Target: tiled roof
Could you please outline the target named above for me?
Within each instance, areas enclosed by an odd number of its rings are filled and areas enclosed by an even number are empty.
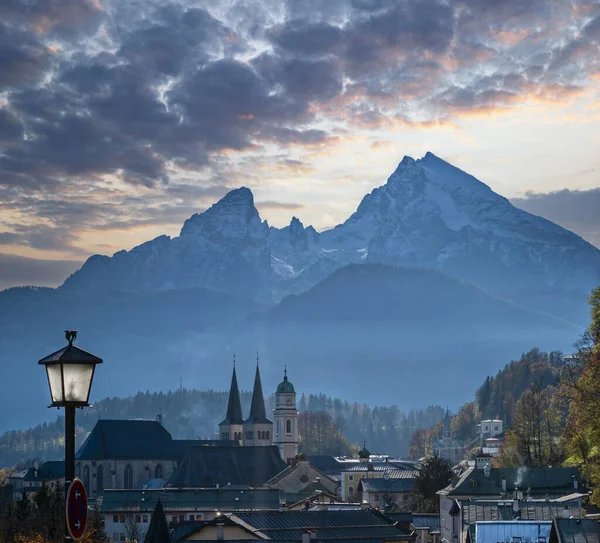
[[[600,520],[590,519],[582,519],[576,518],[572,519],[562,518],[558,518],[554,520],[552,531],[556,536],[559,543],[600,543]]]
[[[33,467],[27,469],[12,475],[8,478],[13,479],[21,479],[25,481],[49,481],[63,478],[65,471],[65,465],[64,461],[45,461],[37,470]]]
[[[123,510],[134,506],[142,511],[152,511],[159,499],[168,510],[180,509],[217,510],[229,511],[242,510],[279,510],[282,494],[278,489],[258,489],[238,488],[226,486],[222,488],[185,489],[173,488],[138,490],[117,490],[109,489],[105,490],[102,502],[102,511],[107,512]]]
[[[438,514],[422,514],[414,513],[412,517],[412,523],[415,528],[424,528],[426,527],[434,530],[440,528],[440,519]]]
[[[177,459],[185,447],[174,443],[168,431],[158,421],[142,420],[99,420],[78,451],[76,457],[79,460],[118,459],[163,459],[172,458]]]
[[[545,542],[549,540],[552,523],[549,521],[536,521],[532,522],[516,521],[496,521],[492,522],[477,522],[475,526],[475,537],[472,543],[494,543],[515,541],[515,538],[519,538],[524,543],[537,543],[541,538],[545,538]]]
[[[542,501],[534,502],[521,501],[519,505],[519,513],[513,512],[513,502],[511,500],[504,502],[461,502],[463,524],[472,524],[483,521],[506,521],[517,520],[539,521],[543,520],[550,521],[555,518],[563,516],[566,506],[569,516],[573,516],[577,517],[581,516],[580,508],[576,502],[555,504],[555,503]]]
[[[370,463],[373,469],[369,469],[368,463],[353,466],[343,469],[344,472],[365,472],[369,471],[386,472],[390,478],[399,479],[403,478],[412,479],[416,478],[420,474],[418,470],[399,469],[392,463],[387,463]]]
[[[461,476],[458,480],[440,492],[449,496],[466,495],[502,495],[502,478],[506,479],[507,494],[512,494],[516,484],[524,492],[530,487],[532,495],[556,495],[574,491],[574,479],[579,479],[578,468],[492,468],[487,478],[483,470],[470,467]]]
[[[388,479],[384,478],[379,478],[377,479],[362,479],[359,484],[359,488],[362,488],[363,492],[410,492],[413,488],[415,482],[415,478],[392,478]]]
[[[172,478],[168,482],[168,486],[185,488],[204,487],[232,484],[233,485],[260,486],[286,468],[286,464],[282,459],[276,446],[212,447],[194,446],[189,449]]]
[[[398,525],[391,519],[371,509],[351,510],[297,511],[272,512],[268,513],[238,513],[230,515],[232,520],[238,520],[255,531],[265,535],[271,539],[300,540],[305,529],[315,530],[318,541],[334,539],[350,540],[355,539],[371,539],[384,538],[388,540],[412,540],[413,536],[409,531]]]

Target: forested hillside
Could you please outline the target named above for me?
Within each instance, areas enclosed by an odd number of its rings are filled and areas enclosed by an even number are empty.
[[[371,451],[407,456],[410,437],[416,428],[429,428],[443,417],[444,411],[438,406],[403,413],[395,406],[370,407],[364,404],[352,403],[320,394],[299,397],[299,409],[301,413],[319,413],[327,416],[303,417],[301,426],[304,435],[301,439],[304,452],[317,453],[332,452],[341,447],[339,453],[350,452],[352,444],[362,444],[366,438]],[[127,398],[107,398],[96,403],[93,408],[77,410],[77,446],[80,445],[99,419],[122,419],[131,418],[154,419],[160,415],[166,428],[174,438],[186,439],[201,438],[215,438],[218,424],[225,415],[228,393],[208,390],[181,389],[167,393],[143,392]],[[60,415],[54,423],[42,424],[25,431],[9,431],[0,436],[0,468],[21,464],[35,458],[46,460],[61,458],[63,453],[64,420]],[[248,413],[251,399],[251,392],[241,392],[241,400],[244,413]],[[274,408],[274,395],[265,398],[268,413]],[[321,432],[321,427],[329,427],[329,431]]]

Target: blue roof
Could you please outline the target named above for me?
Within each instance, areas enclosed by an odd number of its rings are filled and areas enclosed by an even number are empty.
[[[540,537],[545,537],[547,542],[550,537],[552,521],[492,521],[490,522],[477,522],[475,526],[475,541],[472,543],[489,543],[508,542],[513,541],[517,537],[521,538],[522,543],[538,543]]]

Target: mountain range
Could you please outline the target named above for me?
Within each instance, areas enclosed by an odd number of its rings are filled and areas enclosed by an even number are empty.
[[[243,187],[232,191],[204,212],[186,220],[178,237],[161,236],[132,249],[109,256],[92,256],[57,289],[16,288],[0,292],[0,336],[4,338],[0,359],[5,375],[10,362],[21,359],[0,386],[0,405],[20,401],[17,382],[28,374],[28,365],[57,347],[62,327],[81,328],[86,348],[112,362],[98,371],[99,396],[174,385],[177,374],[192,386],[226,387],[229,371],[218,371],[233,353],[260,351],[266,386],[275,385],[286,362],[300,390],[323,390],[326,381],[328,393],[370,402],[403,399],[404,406],[461,401],[460,385],[473,386],[502,363],[535,345],[547,349],[568,349],[585,327],[589,314],[585,303],[591,289],[600,283],[600,251],[570,231],[517,208],[474,177],[430,153],[418,160],[405,156],[386,183],[365,196],[355,212],[343,224],[321,232],[294,217],[286,228],[274,228],[261,219],[250,190]]]

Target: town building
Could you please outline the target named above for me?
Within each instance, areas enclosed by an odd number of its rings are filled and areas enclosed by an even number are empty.
[[[381,479],[385,477],[391,480],[402,479],[407,479],[412,486],[418,474],[414,463],[399,461],[387,458],[377,461],[366,447],[366,442],[359,454],[359,462],[338,462],[342,464],[340,475],[340,493],[342,500],[352,502],[362,502],[362,497],[359,491],[359,486],[362,480]]]
[[[338,482],[313,466],[304,454],[300,454],[295,457],[285,469],[264,484],[270,488],[276,488],[285,491],[287,503],[294,503],[311,496],[318,492],[329,494],[336,494],[338,487]]]
[[[105,490],[102,501],[101,509],[105,520],[104,530],[107,538],[111,541],[120,541],[133,540],[142,541],[154,520],[153,512],[159,502],[169,527],[188,521],[207,521],[225,512],[250,511],[278,511],[283,504],[282,492],[274,489],[252,489],[240,487],[226,486],[218,488],[199,488],[195,489],[179,488],[169,488],[149,490]]]
[[[65,465],[64,461],[47,461],[40,465],[36,460],[33,466],[25,470],[20,471],[12,475],[8,479],[13,491],[13,499],[19,499],[24,493],[29,496],[35,493],[44,484],[49,488],[62,487],[65,482]]]
[[[456,464],[462,460],[465,454],[464,443],[453,438],[451,427],[451,418],[448,410],[446,410],[446,414],[444,420],[442,434],[442,438],[435,440],[433,448],[434,455],[445,459],[452,465]]]
[[[414,533],[388,517],[372,509],[353,509],[308,511],[252,512],[226,514],[207,523],[201,523],[184,525],[174,531],[175,539],[179,541],[207,541],[256,540],[308,542],[313,541],[367,541],[371,543],[382,543],[392,541],[402,541],[413,543],[415,538]]]
[[[488,465],[483,469],[478,469],[473,465],[462,472],[459,477],[455,477],[449,486],[438,492],[440,500],[440,523],[441,539],[453,543],[465,543],[466,539],[465,531],[477,521],[506,520],[546,520],[562,515],[566,508],[573,516],[580,516],[581,500],[586,494],[579,492],[578,470],[574,468],[492,468]]]
[[[361,503],[367,503],[372,507],[382,510],[391,509],[399,509],[407,511],[411,510],[414,504],[414,484],[417,477],[403,477],[391,478],[387,472],[384,472],[383,478],[365,478],[361,480],[358,486],[358,493]]]
[[[274,445],[278,448],[281,457],[286,463],[290,463],[298,453],[299,436],[298,421],[298,411],[296,405],[296,393],[293,385],[289,380],[285,368],[283,380],[278,386],[276,392],[276,405],[273,413],[275,424],[267,418],[261,381],[258,360],[256,370],[249,417],[245,419],[243,417],[234,359],[234,365],[229,394],[226,416],[219,425],[219,435],[222,440],[235,440],[242,446],[257,446],[266,447]]]
[[[197,444],[214,445],[216,441],[184,440],[174,440],[159,421],[139,420],[99,420],[76,454],[76,476],[82,480],[89,497],[93,499],[103,494],[105,488],[118,489],[134,489],[153,479],[158,479],[164,482],[170,478],[190,447]],[[230,441],[226,443],[230,447],[236,444]]]
[[[553,521],[549,539],[549,543],[600,543],[600,521],[595,519],[567,518],[555,518]]]
[[[492,543],[509,542],[532,543],[546,543],[549,541],[552,524],[551,520],[508,521],[504,520],[499,520],[495,521],[480,521],[475,523],[472,530],[467,533],[466,539],[467,543]]]

